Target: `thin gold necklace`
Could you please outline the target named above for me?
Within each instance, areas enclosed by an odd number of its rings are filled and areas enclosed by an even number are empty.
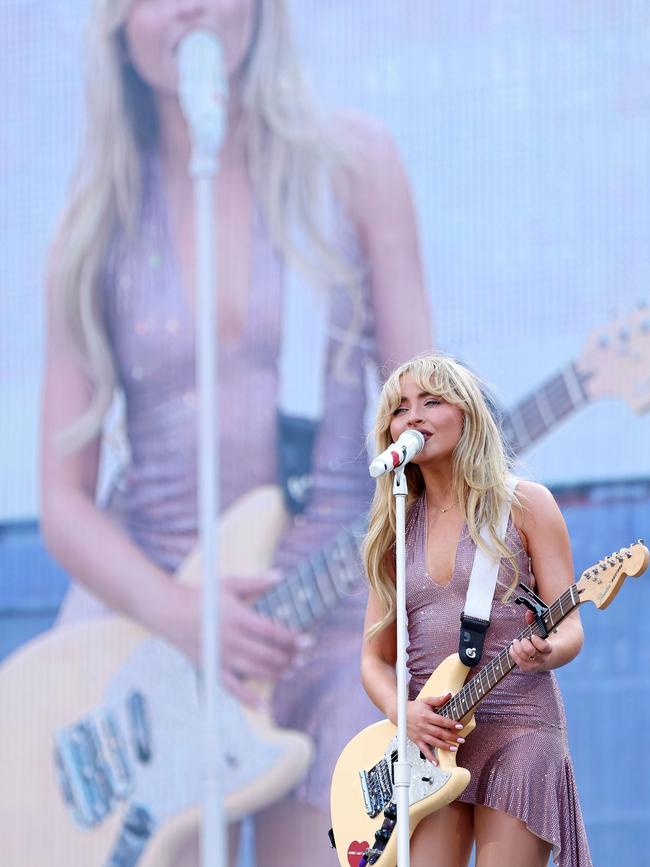
[[[444,514],[450,510],[453,506],[453,502],[451,503],[445,507],[434,506],[435,511],[437,511],[443,514]]]

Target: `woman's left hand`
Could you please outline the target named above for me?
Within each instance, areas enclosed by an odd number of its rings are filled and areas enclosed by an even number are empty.
[[[551,662],[552,646],[548,640],[536,635],[521,640],[514,638],[509,651],[512,659],[523,672],[533,672],[547,670],[553,667]],[[529,624],[534,621],[534,617],[530,612],[526,612],[526,619]]]
[[[552,646],[547,640],[533,634],[530,639],[514,639],[510,648],[510,656],[520,669],[525,672],[531,672],[547,670],[551,667],[550,662],[552,651]]]

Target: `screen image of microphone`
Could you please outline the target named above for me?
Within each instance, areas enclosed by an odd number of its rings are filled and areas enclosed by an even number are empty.
[[[224,64],[222,45],[215,33],[205,30],[196,30],[191,32],[181,40],[177,53],[179,97],[181,108],[192,137],[196,142],[206,146],[218,147],[223,136],[228,85]]]
[[[403,432],[396,442],[383,452],[373,459],[369,466],[370,477],[377,478],[404,465],[423,450],[425,443],[425,438],[422,433],[416,430],[409,430]]]

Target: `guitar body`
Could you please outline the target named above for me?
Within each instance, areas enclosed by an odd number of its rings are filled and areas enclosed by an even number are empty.
[[[170,863],[163,854],[177,849],[188,834],[195,834],[201,817],[197,805],[201,797],[201,742],[199,694],[196,672],[183,655],[126,618],[111,616],[47,633],[15,652],[0,669],[0,769],[0,835],[3,866],[16,867],[63,864],[91,866],[106,864],[121,831],[129,803],[141,805],[150,811],[156,831],[145,855],[148,865]],[[267,715],[243,707],[224,690],[218,706],[223,709],[224,779],[228,779],[225,806],[229,820],[235,820],[284,796],[304,774],[311,760],[312,744],[304,734],[276,729]],[[113,799],[108,810],[93,818],[77,809],[75,822],[63,796],[55,761],[55,747],[65,742],[60,733],[97,714],[98,707],[110,713],[123,739],[125,759],[132,770],[129,782],[124,784],[124,798]],[[260,574],[267,570],[285,521],[280,490],[270,487],[253,491],[228,511],[219,523],[221,573],[234,576]],[[143,760],[138,751],[137,731],[127,710],[134,692],[143,698],[150,732],[150,755]],[[200,580],[200,559],[194,552],[179,571],[178,579],[190,583]],[[83,790],[83,772],[76,781]]]
[[[397,728],[390,721],[385,720],[365,728],[346,745],[337,762],[332,779],[331,794],[331,808],[332,824],[337,853],[341,867],[356,867],[363,852],[374,844],[376,832],[381,828],[384,817],[382,812],[371,818],[368,814],[359,777],[360,771],[367,771],[396,750]],[[408,741],[408,760],[412,768],[409,817],[411,835],[423,817],[454,801],[470,783],[469,770],[457,767],[455,754],[446,750],[435,750],[440,768],[421,758],[417,747]],[[419,693],[419,697],[438,696],[457,692],[462,686],[469,670],[460,660],[457,654],[452,654],[438,666]],[[386,846],[376,863],[382,867],[395,867],[397,859],[397,832],[396,825]],[[473,730],[475,724],[473,716],[465,720],[465,728],[459,734],[464,737]],[[435,780],[431,785],[420,782],[423,776]]]

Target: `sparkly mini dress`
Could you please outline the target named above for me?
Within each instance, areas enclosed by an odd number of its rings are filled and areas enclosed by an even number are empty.
[[[517,667],[490,692],[475,711],[476,727],[458,751],[457,762],[471,772],[471,782],[458,800],[503,811],[523,821],[533,833],[552,844],[554,862],[561,867],[588,867],[592,866],[567,740],[565,712],[554,672],[522,673]],[[406,580],[409,644],[408,648],[409,698],[414,699],[436,667],[449,655],[458,652],[460,614],[463,610],[476,547],[465,525],[461,533],[450,583],[442,587],[426,570],[426,547],[427,508],[424,496],[414,502],[408,516]],[[522,606],[501,601],[503,590],[512,581],[512,568],[507,561],[501,566],[481,663],[486,664],[525,627]],[[509,523],[505,543],[515,555],[521,581],[534,589],[535,583],[519,532]]]
[[[176,570],[197,542],[197,402],[195,376],[195,318],[174,252],[159,162],[153,156],[146,167],[146,194],[138,234],[132,239],[114,239],[100,295],[119,379],[125,395],[127,433],[132,457],[114,487],[107,508],[110,515],[151,559],[171,573]],[[285,268],[274,248],[260,208],[254,208],[248,312],[243,332],[236,342],[218,345],[220,504],[223,511],[253,488],[278,482],[276,421],[279,383],[278,375]],[[366,316],[366,327],[350,341],[350,324],[356,314],[347,290],[332,289],[324,415],[313,450],[313,494],[304,513],[291,520],[275,554],[275,567],[288,571],[328,544],[344,526],[357,525],[366,515],[372,491],[365,450],[365,365],[374,348],[372,315]],[[352,590],[339,606],[313,629],[314,645],[301,653],[294,667],[277,682],[272,705],[277,725],[307,731],[315,745],[315,759],[295,794],[298,799],[328,811],[331,773],[344,744],[358,731],[380,717],[360,684],[359,665],[366,598],[365,580],[359,568],[358,591]],[[107,613],[105,608],[76,583],[64,603],[58,625]],[[335,223],[338,251],[355,269],[363,268],[355,234],[342,212]],[[364,306],[370,311],[369,289],[364,284]],[[345,353],[340,353],[342,340],[348,341]]]

